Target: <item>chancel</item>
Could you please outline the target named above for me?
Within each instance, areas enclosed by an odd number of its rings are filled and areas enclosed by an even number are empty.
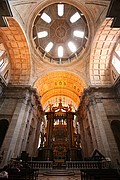
[[[116,180],[120,179],[120,29],[119,0],[106,0],[102,1],[98,0],[76,0],[53,1],[47,0],[23,0],[1,0],[0,5],[0,178],[28,180],[28,179],[41,180],[51,179],[78,180]]]
[[[76,133],[78,132],[77,127],[77,126],[72,122],[77,120],[74,117],[75,112],[73,112],[71,111],[71,107],[64,107],[63,108],[62,103],[60,98],[60,104],[59,102],[58,107],[52,107],[52,110],[50,107],[50,111],[46,112],[47,120],[46,135],[45,133],[46,138],[44,144],[44,148],[40,148],[38,157],[42,160],[46,160],[48,159],[53,161],[53,165],[56,166],[65,166],[67,160],[68,161],[73,160],[75,161],[82,160],[82,157],[80,143],[80,134]],[[41,155],[42,153],[42,157]]]

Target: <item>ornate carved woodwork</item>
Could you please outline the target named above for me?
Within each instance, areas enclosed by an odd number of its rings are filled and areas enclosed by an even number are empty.
[[[56,107],[52,105],[49,106],[49,110],[50,111],[46,112],[47,120],[46,139],[44,150],[44,160],[53,160],[54,164],[57,165],[64,164],[66,160],[80,160],[81,156],[80,139],[80,134],[76,133],[74,128],[73,123],[75,112],[72,112],[72,110],[71,105],[68,105],[68,107],[64,107],[62,104],[61,99],[58,106],[59,107]],[[78,153],[80,155],[77,157]]]

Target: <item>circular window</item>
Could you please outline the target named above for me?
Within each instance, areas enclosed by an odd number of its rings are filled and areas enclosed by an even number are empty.
[[[49,61],[49,62],[61,64],[71,62],[72,60],[77,58],[85,48],[86,43],[88,39],[88,28],[87,23],[85,17],[82,12],[77,9],[77,8],[73,6],[68,4],[64,4],[60,3],[61,4],[53,4],[45,8],[40,12],[38,13],[34,22],[33,29],[33,38],[36,48],[42,57],[43,57]]]

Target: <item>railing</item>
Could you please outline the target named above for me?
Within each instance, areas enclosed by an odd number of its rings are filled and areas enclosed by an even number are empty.
[[[104,169],[109,167],[109,164],[105,161],[106,162],[98,161],[66,161],[66,169],[75,169],[73,170],[78,169]],[[34,169],[39,169],[43,170],[48,169],[52,169],[53,167],[53,161],[29,161],[28,164]]]
[[[108,165],[106,161],[105,162],[97,161],[66,161],[66,169],[101,169],[99,168],[103,169],[108,168]]]
[[[53,165],[53,161],[29,161],[28,164],[34,169],[44,169],[42,170],[47,169],[52,169]]]

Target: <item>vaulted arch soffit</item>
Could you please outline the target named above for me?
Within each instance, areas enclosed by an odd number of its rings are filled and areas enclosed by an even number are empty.
[[[34,87],[36,88],[41,99],[41,102],[44,109],[45,104],[52,98],[59,96],[63,97],[62,96],[66,97],[71,98],[71,99],[76,105],[77,108],[80,102],[80,97],[83,91],[83,90],[86,86],[85,82],[78,76],[72,73],[63,71],[55,71],[57,72],[52,72],[45,75],[40,78],[35,82]]]
[[[8,50],[10,58],[11,70],[11,78],[10,80],[12,84],[28,84],[30,76],[31,65],[30,64],[30,55],[28,45],[24,34],[21,28],[17,22],[12,18],[8,18],[8,22],[9,26],[7,27],[0,27],[0,36],[2,37],[3,41],[5,44]]]
[[[112,21],[113,20],[109,18],[107,19],[106,19],[100,27],[96,34],[93,44],[91,49],[92,49],[91,53],[90,62],[90,76],[91,84],[94,85],[100,85],[109,86],[112,84],[111,77],[111,54],[113,50],[115,44],[120,35],[120,28],[110,28]]]

